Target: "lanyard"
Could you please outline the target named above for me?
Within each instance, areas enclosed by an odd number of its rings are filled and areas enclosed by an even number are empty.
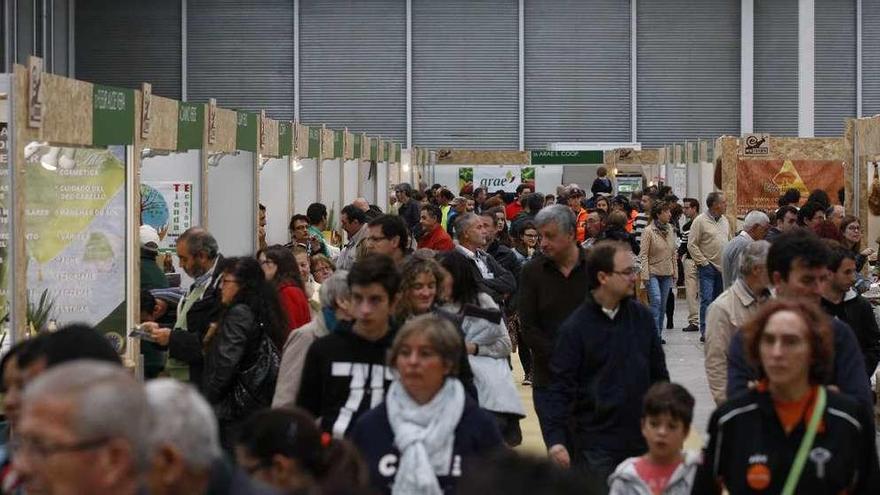
[[[793,495],[802,473],[806,460],[814,442],[815,438],[826,404],[826,392],[824,386],[819,386],[816,401],[814,405],[813,411],[803,438],[785,482],[781,495]]]

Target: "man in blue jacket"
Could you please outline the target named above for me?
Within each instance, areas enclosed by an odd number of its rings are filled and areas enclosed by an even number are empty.
[[[778,298],[802,298],[811,300],[820,307],[823,293],[830,276],[828,269],[831,254],[827,245],[813,233],[804,229],[782,234],[775,238],[768,253],[767,268],[771,283],[774,287]],[[832,325],[834,336],[834,360],[829,385],[834,385],[843,393],[864,404],[870,410],[873,402],[863,357],[855,334],[848,324],[837,318],[832,318]],[[745,359],[741,332],[737,332],[731,341],[728,357],[728,372],[727,397],[731,398],[748,390],[749,383],[758,379],[757,372]]]
[[[543,427],[544,438],[552,459],[562,467],[574,465],[583,472],[592,489],[589,493],[608,493],[607,478],[618,464],[627,458],[643,454],[647,449],[641,433],[640,423],[643,395],[653,383],[669,379],[661,342],[651,323],[650,311],[631,297],[638,273],[629,245],[614,241],[603,241],[592,247],[587,258],[587,279],[589,290],[585,302],[572,313],[559,329],[557,341],[550,362],[551,379],[549,387]],[[574,424],[574,446],[565,446],[567,426],[570,422]]]

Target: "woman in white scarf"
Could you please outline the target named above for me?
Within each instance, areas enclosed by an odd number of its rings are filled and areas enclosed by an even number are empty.
[[[494,420],[464,393],[463,385],[456,377],[462,346],[460,335],[450,322],[432,313],[412,318],[399,331],[390,350],[389,364],[396,369],[398,379],[393,382],[384,403],[363,416],[352,431],[351,440],[360,448],[369,468],[374,488],[384,493],[399,495],[417,494],[434,495],[454,492],[456,481],[468,468],[467,459],[501,447],[503,443]]]

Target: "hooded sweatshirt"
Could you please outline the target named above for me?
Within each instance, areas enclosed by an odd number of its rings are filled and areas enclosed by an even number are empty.
[[[642,457],[630,457],[618,466],[608,480],[610,490],[609,495],[653,495],[649,486],[639,475],[636,468],[636,464]],[[691,452],[685,452],[684,461],[676,468],[662,492],[663,495],[690,495],[700,458],[699,453]]]

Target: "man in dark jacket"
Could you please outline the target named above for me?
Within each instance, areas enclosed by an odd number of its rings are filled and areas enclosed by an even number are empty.
[[[587,274],[586,251],[577,247],[575,217],[569,207],[560,204],[546,207],[536,216],[536,227],[541,235],[541,252],[524,264],[519,279],[519,291],[517,295],[517,304],[522,327],[521,334],[532,354],[532,380],[534,405],[542,430],[546,431],[546,407],[551,379],[549,363],[556,340],[558,328],[566,319],[584,300],[587,290]]]
[[[552,459],[562,467],[578,466],[594,490],[589,493],[608,493],[607,478],[619,463],[630,457],[643,454],[647,449],[641,430],[642,397],[653,383],[670,379],[661,342],[651,322],[650,311],[630,297],[638,275],[629,247],[619,242],[603,242],[593,247],[587,256],[588,290],[585,302],[561,325],[550,365],[552,376],[545,415],[544,439]],[[570,455],[566,445],[567,427],[574,422],[574,457]]]
[[[420,234],[420,204],[412,198],[413,189],[409,183],[402,183],[396,186],[395,191],[399,204],[398,215],[403,218],[410,232],[418,239]]]
[[[833,241],[827,241],[831,252],[828,267],[831,271],[830,280],[823,294],[822,305],[826,312],[849,325],[855,333],[864,359],[868,376],[872,375],[880,360],[880,330],[871,303],[852,288],[856,278],[856,253]]]
[[[516,256],[510,248],[502,243],[498,240],[495,215],[490,214],[481,214],[480,217],[485,224],[486,234],[486,243],[485,251],[489,254],[500,264],[513,275],[515,279],[518,279],[521,267],[520,263]]]
[[[767,261],[767,270],[777,298],[799,298],[808,299],[820,306],[824,288],[828,281],[828,264],[831,254],[826,244],[813,233],[801,228],[778,236],[771,245]],[[834,337],[834,358],[829,383],[838,387],[839,391],[864,404],[866,408],[871,408],[873,402],[864,359],[854,332],[847,324],[835,317],[832,321]],[[746,360],[743,345],[742,332],[737,332],[731,341],[728,357],[728,372],[727,397],[731,399],[748,390],[749,383],[759,378],[757,372]]]
[[[141,313],[148,309],[152,314],[155,304],[155,299],[148,291],[156,289],[166,289],[169,284],[162,270],[157,263],[159,237],[155,229],[148,225],[142,225],[139,232],[140,240],[140,287],[142,292],[141,297]],[[165,367],[167,356],[163,349],[154,342],[141,341],[141,354],[143,355],[145,375],[146,378],[155,378]]]
[[[499,306],[503,306],[507,300],[516,290],[516,278],[490,255],[484,251],[488,235],[485,222],[478,215],[471,213],[466,213],[457,219],[457,229],[459,237],[456,249],[472,261],[473,269],[482,291],[487,293]]]
[[[183,233],[178,239],[176,247],[180,266],[194,281],[180,302],[174,329],[161,328],[155,323],[146,323],[142,325],[143,329],[152,333],[152,337],[161,345],[168,346],[170,357],[177,359],[189,365],[190,382],[201,388],[204,359],[202,342],[210,324],[216,321],[220,311],[220,293],[219,282],[221,278],[222,260],[216,239],[206,230],[200,227],[192,227]]]

